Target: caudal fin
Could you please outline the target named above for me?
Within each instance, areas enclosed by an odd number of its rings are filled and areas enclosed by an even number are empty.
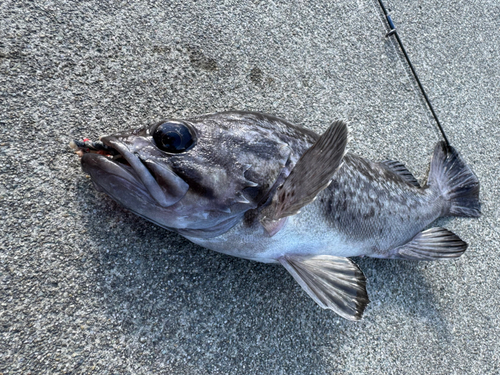
[[[456,150],[452,147],[447,147],[445,143],[441,140],[435,147],[431,163],[428,181],[430,187],[439,191],[449,204],[449,208],[442,216],[480,217],[479,189],[479,181],[473,172],[465,163]]]

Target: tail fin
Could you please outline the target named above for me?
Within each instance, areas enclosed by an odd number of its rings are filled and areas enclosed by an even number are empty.
[[[447,147],[445,143],[442,141],[436,145],[431,162],[428,180],[428,185],[433,189],[437,189],[449,203],[449,210],[442,215],[447,216],[480,217],[479,189],[479,182],[472,170],[468,167],[455,149],[451,146]]]

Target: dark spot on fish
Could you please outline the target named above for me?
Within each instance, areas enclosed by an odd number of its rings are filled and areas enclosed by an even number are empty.
[[[218,66],[215,60],[204,55],[202,51],[199,47],[191,46],[187,46],[188,55],[192,66],[195,68],[201,69],[209,71],[214,71],[218,69]]]
[[[261,193],[261,189],[258,187],[247,187],[243,189],[243,191],[244,195],[248,198],[250,198],[255,201],[261,200],[259,198],[259,193]]]
[[[197,180],[185,179],[183,180],[187,183],[188,183],[190,189],[197,194],[206,198],[212,199],[215,198],[214,190],[211,188],[201,185]]]
[[[263,77],[263,72],[258,67],[254,67],[250,72],[249,77],[252,82],[257,85],[259,85],[262,83]]]
[[[370,218],[374,217],[375,213],[375,211],[373,207],[371,207],[369,212],[363,215],[363,217],[365,220]]]
[[[185,170],[174,170],[174,172],[188,184],[191,191],[201,196],[211,199],[215,198],[214,188],[207,186],[201,184],[201,181],[203,181],[202,175],[197,171],[193,169],[187,169]]]
[[[327,201],[325,206],[329,211],[333,210],[333,198],[330,197]]]
[[[251,210],[248,210],[244,215],[243,222],[246,227],[254,227],[259,224],[259,210],[255,209]]]
[[[348,206],[347,201],[348,200],[344,200],[342,203],[342,206],[340,207],[342,211],[345,211],[343,212],[347,211]]]
[[[339,188],[339,184],[337,180],[332,180],[332,181],[329,186],[329,189],[332,190],[337,190]]]
[[[276,143],[275,140],[267,139],[265,133],[262,133],[262,138],[254,140],[252,144],[247,144],[248,140],[243,138],[240,141],[239,146],[241,147],[242,153],[247,152],[250,154],[254,154],[259,155],[259,159],[266,160],[274,160],[279,152],[279,147]]]

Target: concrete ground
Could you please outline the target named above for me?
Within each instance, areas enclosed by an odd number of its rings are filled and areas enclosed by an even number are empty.
[[[439,222],[471,244],[460,260],[429,263],[357,259],[367,278],[371,302],[362,321],[353,324],[317,307],[282,267],[256,263],[210,252],[134,216],[94,189],[68,145],[71,139],[91,138],[163,119],[234,109],[271,113],[321,133],[335,119],[347,120],[351,130],[350,150],[373,159],[393,158],[404,162],[420,180],[425,177],[431,152],[439,134],[393,42],[383,37],[386,31],[376,0],[341,1],[132,1],[2,0],[0,10],[0,374],[489,374],[500,373],[500,263],[499,259],[500,195],[498,186],[500,127],[500,3],[496,0],[421,1],[387,0],[393,19],[451,141],[480,178],[483,216],[479,219],[447,219]]]

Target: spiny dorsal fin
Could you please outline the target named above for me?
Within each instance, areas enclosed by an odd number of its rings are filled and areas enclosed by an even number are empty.
[[[330,309],[346,319],[355,321],[360,319],[369,301],[366,289],[366,279],[362,272],[356,264],[347,258],[326,255],[312,256],[287,255],[278,259],[282,265],[286,268],[300,285],[319,306],[325,309]]]
[[[461,256],[466,250],[468,245],[452,232],[444,228],[438,227],[434,227],[419,233],[409,242],[395,249],[395,258],[413,260],[433,260],[457,258]]]
[[[347,127],[344,122],[336,120],[324,134],[319,137],[315,144],[308,149],[301,157],[274,196],[270,205],[261,211],[261,222],[267,230],[268,226],[276,227],[275,222],[283,218],[296,214],[303,207],[313,201],[319,192],[326,188],[331,181],[334,173],[338,170],[342,163],[347,141]],[[268,230],[268,234],[273,231]]]
[[[392,160],[386,160],[379,163],[389,170],[403,178],[404,180],[413,185],[420,188],[421,187],[418,181],[412,174],[405,166],[404,164],[398,161]]]

